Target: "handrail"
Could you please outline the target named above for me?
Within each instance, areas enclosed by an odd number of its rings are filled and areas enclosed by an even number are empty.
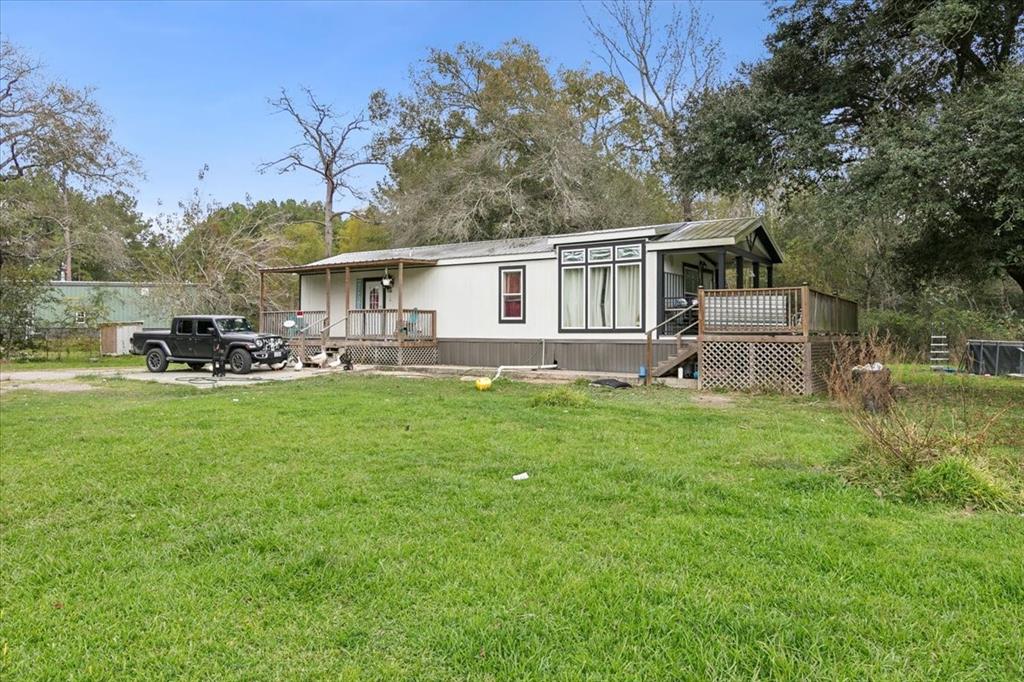
[[[664,320],[645,332],[646,338],[646,362],[645,385],[649,386],[652,380],[653,364],[653,333],[663,326],[694,309],[699,307],[698,303],[694,302],[671,317]],[[683,331],[694,325],[692,323],[679,332]]]
[[[695,302],[688,307],[683,309],[671,317],[666,319],[660,323],[649,329],[644,333],[649,335],[661,327],[681,316],[685,314],[698,306]]]

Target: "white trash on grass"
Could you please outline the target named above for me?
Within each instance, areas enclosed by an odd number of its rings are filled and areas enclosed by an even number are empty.
[[[512,476],[512,479],[517,481],[526,480],[529,478],[528,472],[521,472],[523,473],[516,474]]]

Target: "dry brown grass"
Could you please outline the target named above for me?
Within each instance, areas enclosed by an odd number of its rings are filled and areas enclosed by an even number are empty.
[[[1005,509],[1017,506],[1020,501],[1011,491],[1011,487],[992,474],[986,459],[987,452],[996,444],[991,432],[1007,413],[1005,408],[979,419],[971,404],[963,379],[953,390],[954,399],[942,402],[904,401],[906,390],[894,382],[889,363],[895,357],[894,348],[888,338],[870,334],[858,339],[846,339],[838,345],[828,381],[829,392],[864,442],[846,469],[847,479],[868,484],[878,491],[880,487],[905,498]],[[881,371],[858,372],[853,369],[876,362],[883,364]]]

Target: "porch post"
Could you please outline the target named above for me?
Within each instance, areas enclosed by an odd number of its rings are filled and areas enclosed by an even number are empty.
[[[773,287],[773,263],[768,263],[766,267],[767,283],[768,289]]]
[[[752,264],[753,278],[753,288],[760,288],[760,262],[755,260]]]
[[[725,269],[726,268],[725,261],[725,253],[724,249],[719,249],[717,256],[716,279],[716,288],[721,289],[726,288]]]
[[[327,339],[329,336],[329,329],[331,321],[331,272],[328,266],[325,270],[325,306],[326,310],[324,326],[322,333],[322,339],[325,345]]]
[[[655,321],[656,325],[660,325],[665,320],[665,308],[664,279],[664,252],[659,251],[656,258],[657,266],[656,299],[656,311]]]
[[[350,292],[351,284],[350,269],[347,265],[345,268],[345,294],[344,311],[345,317],[348,318],[350,307]],[[345,337],[348,338],[348,330],[350,326],[348,321],[346,318],[345,326]]]
[[[259,274],[259,314],[258,327],[261,332],[265,332],[264,325],[265,299],[265,281],[264,272],[261,270]]]
[[[735,260],[736,266],[736,289],[744,289],[744,260],[742,256],[736,256]]]
[[[403,261],[399,260],[398,269],[398,302],[397,325],[397,350],[398,364],[402,366],[403,362],[402,341],[403,337],[402,330],[404,322],[403,308],[404,274]]]

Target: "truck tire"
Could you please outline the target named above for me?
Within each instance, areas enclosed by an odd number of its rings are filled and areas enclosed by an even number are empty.
[[[252,363],[252,358],[248,351],[241,348],[237,348],[229,355],[229,364],[233,373],[238,374],[246,374],[251,371]]]
[[[167,357],[163,350],[159,348],[153,348],[146,353],[146,366],[149,372],[160,373],[165,371],[168,365]]]
[[[205,365],[205,363],[197,362],[191,362],[187,363],[189,368],[193,371],[200,371]]]

